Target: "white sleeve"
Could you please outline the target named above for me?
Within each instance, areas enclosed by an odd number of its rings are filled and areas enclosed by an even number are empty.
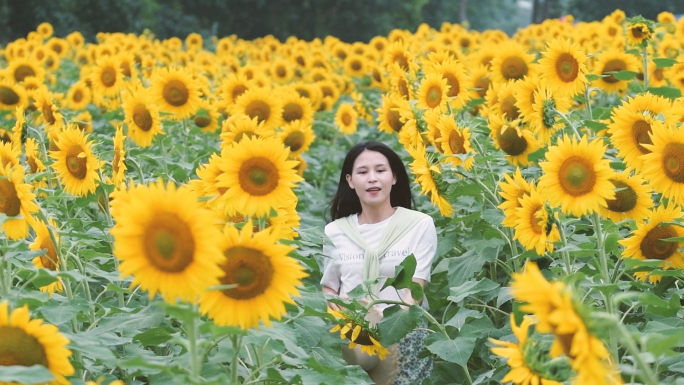
[[[323,254],[325,255],[323,273],[320,284],[328,287],[338,292],[339,293],[341,282],[341,275],[340,264],[337,258],[336,259],[335,246],[323,245]],[[325,235],[329,235],[327,230]]]
[[[430,281],[432,264],[434,258],[437,250],[437,235],[433,220],[430,216],[417,225],[421,227],[417,230],[422,231],[422,234],[419,234],[418,242],[414,251],[414,257],[416,258],[417,266],[414,274],[414,278]]]

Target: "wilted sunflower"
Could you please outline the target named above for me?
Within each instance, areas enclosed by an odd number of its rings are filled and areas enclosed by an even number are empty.
[[[139,285],[143,289],[148,291],[151,299],[158,291],[167,302],[174,303],[177,298],[192,302],[210,286],[218,284],[218,278],[224,274],[219,266],[224,260],[219,244],[220,234],[216,227],[216,218],[211,212],[201,207],[194,193],[183,187],[177,188],[171,181],[167,186],[160,180],[147,186],[136,186],[126,191],[121,191],[112,202],[112,214],[116,224],[111,230],[114,240],[113,255],[122,261],[119,269],[122,277],[133,276],[132,286]]]
[[[358,123],[358,114],[354,108],[352,104],[347,103],[343,103],[339,105],[339,106],[335,116],[335,124],[341,132],[345,134],[350,135],[356,132]]]
[[[506,154],[506,158],[513,166],[525,166],[529,165],[528,155],[542,147],[531,131],[522,125],[519,119],[507,123],[496,114],[489,115],[489,127],[491,131],[490,135],[494,141],[495,147],[502,150]]]
[[[29,367],[35,365],[41,365],[48,369],[55,379],[49,382],[50,385],[65,384],[71,383],[64,377],[74,374],[74,369],[69,360],[72,353],[66,346],[71,342],[59,332],[56,326],[49,324],[44,324],[42,319],[31,319],[27,305],[9,312],[7,300],[0,303],[0,332],[2,336],[0,340],[0,352],[2,352],[2,366],[20,366]]]
[[[246,329],[258,326],[260,321],[267,326],[271,325],[270,317],[280,320],[286,312],[285,303],[294,304],[291,296],[299,296],[296,286],[301,285],[301,279],[307,276],[299,262],[287,255],[293,248],[277,243],[277,232],[263,231],[253,234],[253,227],[250,220],[243,228],[240,233],[232,224],[225,227],[219,246],[225,258],[220,267],[224,275],[219,279],[221,285],[237,285],[237,287],[221,290],[207,290],[200,299],[200,311],[210,317],[216,324],[236,326]]]
[[[491,72],[490,76],[492,81],[502,83],[512,80],[519,80],[525,77],[533,74],[532,63],[535,59],[534,55],[527,53],[524,47],[513,42],[502,45],[491,61]]]
[[[50,157],[54,159],[52,166],[57,174],[64,187],[64,191],[79,196],[84,196],[95,191],[98,177],[98,170],[101,166],[100,162],[91,151],[92,142],[87,141],[87,136],[79,129],[73,125],[69,125],[66,129],[57,136],[55,143],[58,149],[55,151],[50,151]]]
[[[384,360],[389,352],[387,349],[380,344],[377,328],[372,326],[361,316],[356,316],[346,312],[329,309],[327,311],[338,320],[338,324],[329,331],[333,333],[339,331],[341,339],[346,339],[350,341],[349,348],[354,349],[357,345],[360,346],[362,352],[372,356],[377,354],[381,360]]]
[[[640,157],[643,162],[643,174],[649,181],[654,190],[678,205],[684,205],[684,133],[681,128],[674,125],[666,127],[659,123],[653,126],[653,131],[650,136],[653,143],[652,145],[646,144],[642,145],[651,152]]]
[[[525,357],[526,345],[528,341],[528,331],[530,326],[535,322],[533,317],[528,316],[524,317],[521,325],[516,325],[515,320],[515,315],[511,312],[510,321],[512,331],[518,340],[517,344],[512,342],[497,340],[489,338],[489,341],[497,347],[490,347],[491,352],[500,357],[507,358],[507,364],[511,369],[501,381],[505,383],[510,382],[517,384],[563,385],[557,381],[545,378],[540,374],[536,372],[533,366],[525,361]]]
[[[278,94],[272,92],[268,89],[260,88],[254,88],[247,91],[237,98],[235,105],[232,108],[232,115],[243,114],[253,118],[257,118],[258,122],[263,124],[265,130],[270,130],[280,126],[282,122],[282,102]]]
[[[278,137],[286,147],[289,147],[290,153],[290,157],[293,158],[297,157],[308,150],[310,145],[312,144],[315,138],[314,132],[310,123],[308,124],[304,123],[303,121],[297,120],[283,129],[278,135]]]
[[[277,209],[291,200],[294,195],[292,191],[296,183],[303,179],[296,175],[296,161],[287,160],[290,151],[279,140],[272,138],[263,139],[245,137],[239,142],[228,148],[223,154],[220,167],[223,172],[218,178],[217,186],[228,189],[222,197],[228,205],[249,216],[253,215],[262,216],[268,215],[271,209]]]
[[[563,95],[571,97],[584,91],[587,81],[586,77],[587,69],[586,65],[587,57],[578,44],[565,39],[558,40],[554,39],[547,47],[546,51],[542,53],[543,58],[539,60],[540,75],[546,79],[550,87]]]
[[[602,77],[593,82],[592,86],[600,88],[608,92],[619,92],[627,89],[629,82],[617,79],[613,76],[612,72],[627,71],[637,72],[639,67],[637,60],[633,55],[625,53],[624,51],[616,49],[608,49],[600,54],[595,63],[593,73]]]
[[[28,107],[28,98],[25,89],[21,86],[8,79],[0,79],[0,110],[13,110],[18,107]]]
[[[518,240],[527,250],[534,250],[539,255],[544,255],[546,251],[552,252],[554,248],[554,243],[560,241],[560,234],[556,224],[554,218],[549,215],[545,202],[534,187],[529,193],[521,197],[519,202],[520,207],[516,209],[517,222],[515,226],[515,234],[514,239]]]
[[[23,166],[15,167],[8,165],[4,165],[0,167],[0,195],[0,213],[5,214],[7,217],[2,226],[8,238],[15,240],[25,238],[28,234],[28,221],[31,217],[31,214],[36,212],[40,209],[34,201],[35,195],[32,191],[32,186],[23,182],[24,174]]]
[[[424,109],[428,109],[441,112],[447,112],[447,104],[449,100],[447,94],[449,87],[446,79],[445,79],[438,73],[428,73],[420,83],[418,91],[416,108]]]
[[[613,109],[611,118],[613,122],[608,125],[608,133],[614,146],[618,151],[618,155],[625,160],[625,164],[640,171],[644,162],[641,156],[651,151],[645,146],[653,143],[651,138],[654,126],[663,127],[659,119],[664,118],[665,122],[672,123],[676,122],[676,117],[670,103],[667,99],[647,93],[623,101],[622,105]]]
[[[29,250],[46,250],[45,254],[35,257],[32,262],[36,268],[42,268],[54,271],[59,271],[60,267],[56,245],[52,241],[49,230],[46,223],[36,218],[31,225],[36,235],[34,240],[29,246]],[[63,285],[61,279],[45,286],[40,287],[40,291],[52,294],[58,291],[63,291]],[[53,229],[57,228],[56,223],[50,217],[49,221],[50,225]],[[57,232],[53,230],[54,239],[59,243],[59,236]]]
[[[395,94],[386,95],[382,94],[382,106],[376,110],[378,113],[378,129],[387,133],[399,133],[402,129],[404,125],[400,118],[401,118],[399,111],[398,111],[400,107],[409,103],[406,99],[402,99],[399,95]]]
[[[443,154],[447,156],[447,161],[455,167],[461,165],[468,171],[472,168],[474,161],[474,157],[469,157],[464,160],[455,155],[465,155],[473,153],[470,143],[471,134],[469,128],[460,128],[455,121],[455,117],[451,115],[441,115],[438,120],[437,127],[440,131],[440,138],[435,141],[439,143]]]
[[[155,69],[152,79],[150,90],[151,101],[159,106],[162,111],[170,113],[171,118],[177,120],[181,120],[189,117],[196,112],[200,105],[200,92],[198,83],[186,70],[175,68],[162,68],[160,67]]]
[[[637,229],[633,231],[631,237],[618,241],[625,248],[622,254],[622,258],[632,258],[642,260],[661,260],[660,268],[664,270],[675,268],[684,269],[684,255],[680,250],[684,242],[671,242],[664,239],[684,236],[684,229],[679,226],[670,224],[683,216],[681,208],[673,203],[668,205],[661,205],[649,214],[648,222],[637,223]],[[638,272],[634,275],[644,282],[648,277],[651,282],[659,282],[662,276],[652,275],[647,272]]]
[[[614,199],[613,184],[609,181],[612,175],[608,160],[604,159],[605,147],[600,140],[595,138],[590,144],[584,135],[578,143],[576,138],[571,139],[566,135],[559,140],[557,145],[550,147],[546,155],[547,161],[540,163],[543,173],[539,181],[539,189],[547,195],[549,203],[555,207],[560,206],[564,213],[574,215],[578,217],[598,211],[599,207],[607,205],[606,200]]]
[[[640,223],[647,218],[649,214],[649,209],[653,207],[652,190],[650,186],[646,184],[639,173],[635,173],[630,176],[630,171],[626,170],[622,172],[614,172],[613,176],[610,180],[614,186],[615,198],[607,200],[607,207],[600,207],[600,213],[605,217],[617,223],[627,218],[631,218]]]
[[[157,134],[163,134],[158,105],[152,103],[148,90],[141,87],[137,89],[123,94],[123,102],[124,120],[127,125],[129,138],[135,142],[139,147],[149,147]]]
[[[85,109],[90,102],[92,97],[90,88],[86,84],[84,81],[78,81],[73,83],[69,89],[65,102],[67,107],[72,110],[77,111]]]
[[[90,83],[94,92],[99,96],[111,97],[116,96],[123,86],[124,84],[124,76],[119,62],[115,56],[98,57],[97,65],[93,67],[90,73]]]
[[[505,181],[498,182],[501,189],[502,190],[498,192],[505,201],[497,207],[504,211],[505,218],[502,222],[503,225],[507,227],[514,228],[518,221],[518,216],[517,209],[522,207],[520,202],[523,197],[529,195],[534,186],[527,182],[522,175],[520,168],[518,167],[513,175],[504,174]]]

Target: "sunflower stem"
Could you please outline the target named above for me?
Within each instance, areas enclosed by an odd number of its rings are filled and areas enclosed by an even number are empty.
[[[595,211],[590,218],[592,222],[597,240],[597,250],[598,248],[600,266],[603,283],[606,285],[612,284],[611,277],[609,273],[608,265],[607,261],[608,257],[605,251],[605,240],[599,214]],[[607,310],[610,314],[615,314],[614,305],[612,299],[612,295],[610,290],[602,291],[604,298]],[[611,352],[614,357],[618,357],[617,337],[615,331],[611,329],[610,334],[610,342]]]
[[[569,251],[566,249],[568,245],[568,241],[565,232],[565,227],[562,221],[559,221],[559,230],[563,247],[566,250],[561,251],[561,256],[564,262],[567,276],[571,275],[573,271]]]
[[[649,86],[648,69],[648,48],[647,50],[648,45],[647,44],[643,44],[642,49],[643,67],[644,89],[645,90],[647,90]]]
[[[591,105],[590,94],[590,90],[589,83],[585,83],[585,95],[586,103],[588,114],[588,120],[593,120],[593,114]]]
[[[199,336],[199,326],[197,322],[198,318],[193,316],[192,319],[187,327],[186,332],[188,339],[189,344],[188,345],[189,355],[190,353],[191,378],[195,380],[199,379],[201,372],[201,365],[202,367],[201,357],[198,351],[197,344],[197,340]],[[193,308],[193,311],[197,310]]]
[[[6,272],[5,256],[5,252],[2,252],[0,256],[0,288],[1,292],[0,293],[2,298],[7,298],[9,293],[10,284],[8,280],[11,275],[9,271],[9,266],[7,266],[7,270]]]
[[[231,337],[234,350],[235,350],[232,358],[230,372],[231,370],[231,385],[238,385],[238,360],[241,344],[242,336],[235,335]]]
[[[579,140],[581,137],[578,130],[565,114],[555,109],[555,112],[565,121],[566,125],[570,127],[573,131],[576,136],[577,139]]]

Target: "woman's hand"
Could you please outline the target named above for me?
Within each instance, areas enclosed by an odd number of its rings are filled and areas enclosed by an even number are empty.
[[[331,294],[337,296],[339,295],[339,293],[331,288],[326,286],[322,286],[322,292],[325,294]],[[336,311],[341,311],[340,307],[336,304],[331,302],[328,302],[328,307],[333,310]]]

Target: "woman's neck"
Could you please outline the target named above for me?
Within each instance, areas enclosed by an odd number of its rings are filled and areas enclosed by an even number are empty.
[[[395,213],[396,209],[390,205],[388,205],[377,208],[366,207],[362,208],[362,212],[358,216],[358,220],[359,224],[374,224],[385,220],[392,216]]]

